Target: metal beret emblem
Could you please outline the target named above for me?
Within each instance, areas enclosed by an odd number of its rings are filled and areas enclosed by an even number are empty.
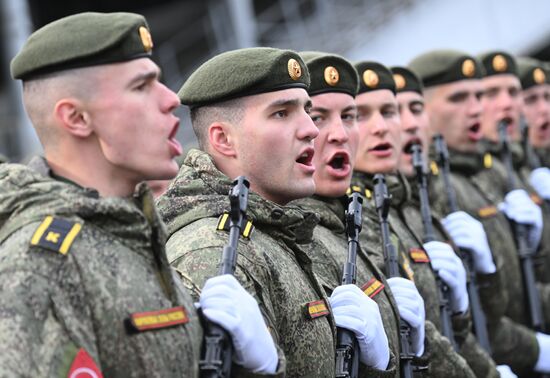
[[[289,58],[287,65],[289,76],[290,76],[292,80],[297,80],[301,77],[302,73],[302,69],[298,61],[292,58],[290,60]]]
[[[462,66],[462,72],[464,76],[469,77],[473,77],[475,74],[475,64],[472,59],[467,59],[463,61]]]
[[[508,66],[508,64],[505,57],[499,54],[498,54],[493,57],[492,64],[493,69],[497,72],[503,72],[507,70]]]
[[[406,85],[406,79],[400,74],[394,74],[393,77],[396,87],[397,90],[403,89]]]
[[[339,73],[337,69],[335,67],[331,66],[327,66],[324,71],[324,78],[327,84],[331,86],[332,86],[336,85],[339,81]]]
[[[533,78],[536,84],[542,84],[545,82],[546,78],[546,76],[544,72],[541,68],[535,68],[533,72]]]
[[[153,43],[151,35],[149,31],[146,27],[142,26],[141,25],[139,29],[139,33],[141,40],[141,41],[146,52],[150,52],[151,51],[153,47]]]
[[[379,77],[378,75],[375,71],[368,69],[364,71],[363,76],[363,80],[366,85],[371,88],[376,88],[379,83]]]

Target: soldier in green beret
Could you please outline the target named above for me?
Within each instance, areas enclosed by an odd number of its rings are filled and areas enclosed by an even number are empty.
[[[389,191],[393,197],[389,220],[392,230],[392,240],[398,250],[400,267],[404,276],[414,282],[425,303],[424,310],[426,315],[425,330],[424,353],[420,361],[430,365],[427,374],[435,377],[445,375],[468,377],[475,376],[467,362],[453,350],[449,340],[440,334],[438,294],[436,290],[434,275],[429,265],[427,255],[422,249],[422,242],[415,236],[402,219],[401,206],[410,201],[410,191],[404,176],[396,175],[398,159],[401,153],[398,106],[395,95],[396,87],[391,71],[381,64],[374,62],[361,62],[354,64],[360,76],[359,92],[356,98],[356,103],[358,110],[359,144],[351,187],[366,194],[363,211],[363,230],[359,237],[362,244],[376,243],[382,247],[382,238],[373,196],[373,177],[375,173],[385,173]],[[381,248],[369,250],[381,271],[386,269]],[[425,258],[420,257],[418,253],[413,253],[414,261],[410,256],[408,250],[419,251]],[[463,330],[467,325],[467,321],[456,322]],[[415,313],[419,314],[423,309],[418,309]]]
[[[152,195],[144,180],[172,178],[179,170],[174,158],[182,152],[175,136],[180,120],[172,113],[179,104],[178,96],[159,81],[160,69],[150,58],[153,44],[146,21],[142,16],[130,13],[83,13],[64,18],[47,25],[31,35],[10,66],[13,77],[22,80],[24,105],[44,148],[44,158],[37,158],[28,166],[9,164],[0,165],[1,207],[0,258],[0,369],[5,376],[73,377],[85,375],[97,377],[197,377],[202,330],[191,296],[168,263],[165,252],[165,229],[155,208]],[[248,322],[265,326],[256,302],[239,285],[228,291],[224,283],[212,281],[201,297],[202,312],[225,327],[227,315],[247,318]],[[231,332],[240,363],[249,370],[261,370],[264,357],[255,362],[249,336]],[[215,294],[223,303],[202,303]]]
[[[495,195],[494,181],[491,177],[491,172],[504,169],[499,162],[482,153],[480,142],[482,135],[481,127],[483,86],[481,79],[483,75],[483,67],[476,59],[461,51],[447,50],[435,50],[420,55],[409,64],[409,68],[418,73],[425,86],[424,97],[431,130],[431,134],[442,134],[448,146],[452,186],[456,195],[456,206],[460,211],[451,210],[446,194],[447,189],[441,172],[433,170],[431,178],[431,205],[439,214],[448,215],[443,221],[446,228],[458,246],[472,250],[482,305],[488,321],[489,337],[494,359],[497,363],[510,365],[516,374],[530,374],[537,360],[539,348],[534,333],[525,327],[527,316],[523,304],[524,294],[521,284],[521,274],[512,232],[508,220],[497,208],[500,199]],[[499,70],[510,69],[512,61],[507,60],[508,55],[498,54],[495,65]],[[524,353],[518,354],[512,345],[520,345]],[[473,70],[469,71],[461,69],[468,65],[467,60],[473,65]],[[443,82],[432,79],[444,75],[448,78]],[[501,374],[505,374],[506,367],[498,367]],[[482,228],[471,217],[482,223]],[[432,149],[432,159],[436,158]]]
[[[311,104],[307,91],[310,83],[309,72],[301,57],[296,52],[271,48],[251,48],[227,52],[214,57],[202,65],[192,74],[179,91],[180,102],[191,107],[192,124],[201,150],[190,150],[176,179],[158,202],[170,236],[166,246],[169,260],[177,270],[193,279],[201,287],[206,279],[216,274],[220,247],[226,243],[228,235],[221,217],[228,208],[226,197],[232,178],[242,175],[248,176],[251,187],[248,203],[248,215],[255,228],[240,245],[236,277],[258,301],[273,337],[285,353],[287,363],[286,374],[291,377],[333,377],[335,370],[335,348],[336,326],[349,327],[360,341],[360,376],[377,376],[392,368],[388,358],[371,358],[366,349],[373,331],[368,319],[356,319],[365,308],[372,307],[367,297],[350,286],[335,292],[328,298],[317,275],[313,271],[311,254],[313,230],[318,221],[317,214],[288,204],[292,200],[310,196],[315,192],[313,156],[313,139],[320,133],[308,114]],[[378,346],[389,357],[387,341]],[[380,336],[375,339],[383,342],[382,330],[375,330]]]

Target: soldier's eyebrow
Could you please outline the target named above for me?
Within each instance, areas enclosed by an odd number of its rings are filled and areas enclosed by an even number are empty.
[[[143,82],[160,79],[161,72],[157,69],[158,70],[152,70],[145,72],[140,73],[136,75],[129,81],[128,86],[130,87],[138,83]]]

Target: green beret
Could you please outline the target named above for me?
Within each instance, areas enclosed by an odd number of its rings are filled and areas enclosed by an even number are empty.
[[[334,54],[330,54],[319,52],[308,51],[299,53],[306,64],[311,78],[311,83],[308,90],[309,96],[330,92],[338,92],[347,93],[355,98],[358,88],[358,76],[356,71],[352,64],[342,57]]]
[[[397,93],[411,91],[419,93],[421,96],[423,93],[423,84],[417,75],[410,70],[404,67],[396,66],[395,67],[391,67],[391,69],[395,83]]]
[[[469,79],[481,79],[484,74],[482,66],[475,58],[460,51],[452,50],[434,50],[420,55],[415,58],[409,63],[408,68],[418,75],[426,88],[433,86]]]
[[[27,40],[21,50],[11,61],[11,74],[14,79],[26,80],[41,75],[63,70],[125,61],[150,56],[153,44],[146,20],[141,15],[130,13],[101,13],[87,12],[66,17],[50,23],[34,32]]]
[[[516,60],[512,55],[503,51],[493,51],[478,55],[478,59],[483,64],[485,71],[485,76],[491,76],[501,74],[510,74],[518,76]]]
[[[230,51],[223,53],[212,58],[200,66],[187,80],[178,92],[181,103],[192,108],[256,94],[264,93],[292,88],[303,88],[307,90],[310,84],[310,77],[306,66],[299,54],[293,51],[262,47],[256,47]]]
[[[363,62],[358,62],[354,65],[359,75],[359,81],[360,83],[358,93],[359,94],[371,91],[383,89],[389,89],[395,94],[396,91],[395,84],[391,71],[386,67],[380,63],[369,61],[361,61]]]
[[[543,63],[535,59],[526,57],[521,57],[517,59],[518,72],[522,87],[524,90],[535,86],[549,83],[547,72],[545,72],[545,67]]]

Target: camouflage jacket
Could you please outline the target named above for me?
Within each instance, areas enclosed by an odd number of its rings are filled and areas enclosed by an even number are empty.
[[[280,206],[250,192],[248,202],[247,216],[254,223],[254,230],[251,235],[239,239],[236,278],[257,300],[276,343],[281,347],[286,357],[286,372],[289,377],[333,377],[335,365],[335,340],[336,330],[327,297],[320,281],[313,272],[310,252],[313,230],[318,221],[317,215],[292,206]],[[231,186],[231,180],[217,169],[209,154],[192,149],[188,154],[177,177],[168,190],[159,200],[159,208],[168,228],[167,254],[172,265],[183,274],[190,277],[201,288],[206,279],[217,274],[222,248],[228,241],[228,231],[218,229],[218,218],[230,208],[227,194]],[[383,376],[389,372],[373,371],[363,366],[361,370],[361,376]]]
[[[97,369],[106,377],[196,377],[202,332],[191,298],[168,264],[164,250],[164,230],[155,210],[152,197],[146,186],[140,186],[135,198],[101,198],[95,190],[82,188],[69,183],[50,179],[44,160],[34,162],[36,170],[22,165],[0,164],[0,340],[0,377],[65,377],[79,369]]]
[[[403,223],[395,218],[393,205],[397,206],[406,200],[405,191],[396,191],[395,187],[401,183],[395,177],[387,176],[388,191],[392,194],[392,208],[389,219],[390,229],[392,242],[397,249],[402,276],[411,279],[417,287],[425,302],[426,318],[426,335],[425,344],[426,352],[424,357],[429,363],[429,368],[427,376],[436,377],[444,376],[471,377],[475,375],[468,363],[458,354],[453,350],[449,340],[439,333],[440,325],[437,299],[438,295],[435,288],[435,283],[425,283],[425,277],[430,278],[431,276],[424,271],[429,268],[425,262],[415,262],[409,256],[409,250],[404,247],[414,242],[415,247],[413,251],[419,251],[421,246],[412,235],[410,231],[403,227]],[[362,245],[368,244],[381,247],[367,249],[369,256],[377,265],[380,270],[386,271],[382,247],[383,242],[378,218],[373,197],[373,190],[372,175],[360,172],[354,172],[352,183],[353,190],[358,190],[365,193],[365,199],[363,209],[363,229],[360,235],[360,240]],[[459,318],[453,325],[467,327],[468,323]]]
[[[305,199],[297,200],[292,203],[306,210],[315,211],[320,217],[320,221],[314,230],[312,256],[313,270],[321,281],[326,292],[329,296],[337,285],[342,284],[343,268],[348,256],[348,244],[345,229],[344,218],[347,198],[330,198],[316,196]],[[370,260],[364,250],[368,245],[358,247],[356,265],[356,284],[378,304],[385,330],[393,356],[399,356],[399,315],[397,306],[384,276],[380,271]],[[399,358],[397,358],[395,372],[394,376],[399,376]],[[316,247],[317,242],[321,244],[321,248]],[[326,256],[324,252],[330,253]]]

